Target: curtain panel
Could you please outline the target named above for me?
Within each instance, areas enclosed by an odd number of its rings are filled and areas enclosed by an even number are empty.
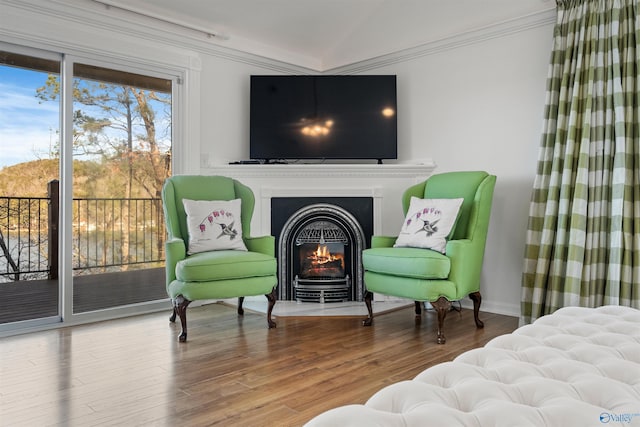
[[[572,306],[594,307],[609,304],[630,306],[640,308],[639,278],[640,274],[640,208],[639,83],[640,61],[638,47],[640,24],[637,14],[638,1],[622,0],[562,1],[557,2],[557,17],[547,81],[546,103],[537,170],[531,199],[526,241],[521,303],[522,323],[528,323],[561,307]]]

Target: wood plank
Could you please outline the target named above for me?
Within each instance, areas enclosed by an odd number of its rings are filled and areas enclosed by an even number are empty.
[[[471,310],[448,314],[445,325],[447,344],[435,344],[436,315],[432,312],[424,313],[421,322],[415,322],[412,307],[377,316],[372,327],[362,327],[360,318],[279,318],[277,329],[267,329],[264,315],[250,312],[239,318],[234,309],[220,303],[188,309],[189,342],[177,343],[180,325],[168,323],[168,313],[157,313],[0,339],[0,425],[143,425],[300,426],[317,414],[340,405],[365,402],[376,391],[391,383],[412,378],[429,366],[448,360],[469,349],[481,346],[494,337],[515,330],[518,318],[481,312],[486,328],[477,331]]]

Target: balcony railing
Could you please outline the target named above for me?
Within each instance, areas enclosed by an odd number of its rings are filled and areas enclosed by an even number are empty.
[[[72,232],[73,268],[77,274],[118,271],[139,267],[158,267],[164,260],[164,222],[161,200],[157,198],[74,198],[72,206]],[[0,197],[0,282],[42,279],[55,279],[58,275],[59,194],[58,180],[49,182],[48,197]]]

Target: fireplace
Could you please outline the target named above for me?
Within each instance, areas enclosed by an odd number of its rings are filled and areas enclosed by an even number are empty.
[[[231,176],[252,189],[256,197],[250,236],[271,235],[275,237],[278,260],[278,294],[280,300],[293,300],[293,278],[290,271],[291,262],[282,261],[284,248],[280,245],[283,228],[290,217],[300,209],[315,204],[330,204],[344,209],[356,218],[364,234],[363,248],[369,248],[371,235],[396,235],[404,218],[401,206],[401,194],[409,187],[427,179],[436,167],[429,158],[414,164],[305,164],[235,165],[219,164],[220,158],[204,154],[201,158],[202,174]],[[363,292],[362,278],[357,276],[360,270],[356,266],[356,274],[348,273],[353,284],[351,298],[359,301]],[[377,294],[375,300],[383,300],[385,296]],[[347,261],[344,268],[349,268],[351,264]],[[265,297],[255,297],[262,302]],[[345,260],[348,255],[349,246],[345,255]],[[287,238],[292,237],[289,230]]]
[[[278,258],[279,284],[278,292],[280,300],[323,303],[349,301],[362,301],[364,292],[361,253],[369,244],[372,224],[372,202],[371,198],[283,198],[279,200],[273,198],[272,203],[272,219],[275,219]]]
[[[354,258],[349,252],[349,247],[353,244],[343,229],[332,222],[312,218],[311,222],[296,232],[285,255],[289,258],[292,265],[293,287],[292,298],[299,302],[334,302],[351,300],[350,293],[353,286],[349,270],[354,270],[346,267],[349,258]]]

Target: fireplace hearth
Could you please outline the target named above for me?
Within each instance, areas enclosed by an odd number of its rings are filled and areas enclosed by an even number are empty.
[[[365,234],[359,221],[353,214],[343,207],[330,203],[313,203],[300,208],[287,218],[278,235],[279,300],[292,300],[300,302],[311,302],[322,303],[352,301],[363,301],[363,289],[361,253],[367,244]]]

